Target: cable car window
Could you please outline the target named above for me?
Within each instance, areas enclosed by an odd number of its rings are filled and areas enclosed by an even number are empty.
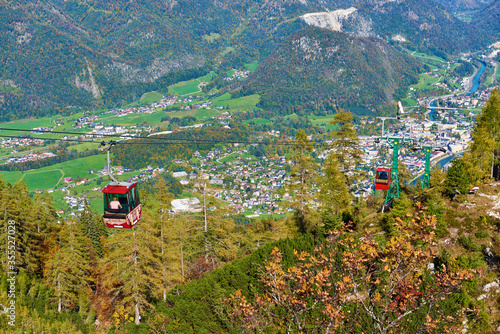
[[[136,187],[134,187],[133,191],[135,199],[136,206],[139,205],[140,201],[139,198],[139,194]]]
[[[104,203],[105,211],[112,213],[127,213],[129,207],[127,199],[126,194],[118,194],[106,193],[104,197]],[[117,205],[112,205],[113,201],[118,201],[121,206],[121,208]]]
[[[131,210],[135,208],[137,203],[136,199],[135,198],[135,186],[133,190],[128,192],[130,201],[130,208]]]
[[[378,176],[377,179],[386,180],[388,179],[388,173],[386,172],[378,172]]]

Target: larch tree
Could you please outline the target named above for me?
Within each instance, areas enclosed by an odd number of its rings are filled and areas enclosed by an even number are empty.
[[[343,109],[339,109],[330,124],[336,125],[338,128],[330,133],[333,139],[331,146],[332,152],[330,153],[339,163],[346,177],[349,187],[354,179],[355,181],[359,176],[359,172],[356,168],[362,160],[362,156],[364,153],[360,148],[358,135],[354,126],[352,113],[347,112]]]
[[[112,298],[115,308],[122,308],[129,314],[133,314],[135,323],[140,324],[141,315],[147,309],[151,307],[152,296],[162,289],[161,264],[159,254],[159,247],[160,243],[157,237],[158,232],[149,222],[147,210],[140,224],[129,231],[117,231],[107,239],[107,243],[105,248],[106,254],[101,262],[102,280],[101,285],[108,289],[106,294]]]
[[[57,299],[58,310],[59,314],[63,308],[72,309],[78,306],[80,297],[88,292],[92,278],[88,252],[89,244],[81,235],[79,230],[74,222],[62,225],[59,231],[57,245],[47,263],[45,270],[45,278],[47,285],[54,289],[55,295]]]
[[[489,179],[491,176],[494,162],[498,163],[498,158],[495,157],[495,152],[500,153],[500,95],[496,87],[491,93],[488,101],[482,112],[478,117],[472,133],[472,143],[470,147],[471,154],[469,158],[473,169],[473,174],[477,180],[482,180]]]
[[[314,216],[315,212],[310,208],[313,201],[313,191],[319,167],[312,156],[313,147],[312,142],[308,139],[304,130],[301,129],[297,131],[296,137],[297,145],[294,152],[295,153],[291,160],[293,165],[290,173],[291,179],[287,189],[292,198],[291,207],[295,210],[293,218],[294,223],[300,233],[304,233],[312,229],[317,223]]]
[[[346,183],[346,179],[342,172],[338,161],[331,153],[326,159],[322,169],[323,175],[320,179],[318,186],[319,188],[319,199],[321,207],[322,220],[326,230],[330,229],[334,227],[339,227],[342,221],[342,213],[348,211],[352,204],[352,196]]]
[[[103,248],[101,240],[101,237],[105,237],[109,234],[108,230],[101,216],[96,211],[92,211],[88,202],[89,201],[85,201],[84,209],[80,218],[80,226],[82,235],[90,239],[92,246],[93,254],[92,254],[95,258],[103,256]]]

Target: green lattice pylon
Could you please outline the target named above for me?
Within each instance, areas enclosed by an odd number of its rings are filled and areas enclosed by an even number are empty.
[[[431,187],[430,180],[430,161],[431,153],[433,152],[434,148],[430,146],[425,146],[421,148],[424,150],[426,158],[425,163],[425,168],[422,183],[422,189],[426,188],[425,187],[429,188]]]
[[[398,140],[394,140],[393,145],[392,167],[391,172],[390,186],[387,192],[386,197],[384,204],[389,204],[394,198],[398,198],[400,194],[399,180],[398,165],[399,150],[401,142]]]
[[[384,204],[388,204],[395,198],[399,198],[400,194],[399,175],[398,170],[399,154],[399,150],[402,145],[406,142],[413,141],[409,138],[399,137],[394,137],[392,138],[388,138],[387,140],[392,143],[393,147],[392,165],[390,185],[388,192],[387,190],[386,198]]]

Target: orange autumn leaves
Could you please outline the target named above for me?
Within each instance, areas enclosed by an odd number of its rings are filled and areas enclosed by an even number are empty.
[[[460,289],[464,282],[472,279],[473,271],[462,269],[457,266],[448,269],[445,265],[436,266],[435,270],[428,264],[436,262],[438,251],[435,236],[436,220],[423,212],[419,203],[413,215],[396,221],[396,232],[387,240],[367,231],[360,237],[343,229],[331,232],[325,243],[317,246],[312,253],[294,251],[294,264],[287,266],[279,249],[275,248],[271,253],[269,263],[263,267],[261,278],[263,284],[262,292],[257,292],[250,301],[238,290],[229,300],[231,307],[230,314],[242,330],[259,331],[312,333],[359,332],[392,333],[407,332],[411,326],[414,331],[441,332],[455,329],[461,325],[460,317],[447,318],[441,302]]]

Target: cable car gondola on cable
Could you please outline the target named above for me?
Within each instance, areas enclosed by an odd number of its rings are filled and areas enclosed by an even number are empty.
[[[386,190],[386,191],[390,189],[391,175],[391,168],[381,167],[376,169],[375,189],[380,190]]]
[[[116,142],[110,142],[109,144],[107,160],[108,164],[107,170],[108,174],[113,181],[110,183],[102,190],[104,203],[104,213],[103,218],[108,228],[130,229],[138,223],[141,218],[142,210],[142,205],[139,199],[139,193],[137,189],[137,183],[127,182],[118,182],[111,172],[109,151],[113,145],[116,145]],[[101,145],[105,145],[104,141]]]

